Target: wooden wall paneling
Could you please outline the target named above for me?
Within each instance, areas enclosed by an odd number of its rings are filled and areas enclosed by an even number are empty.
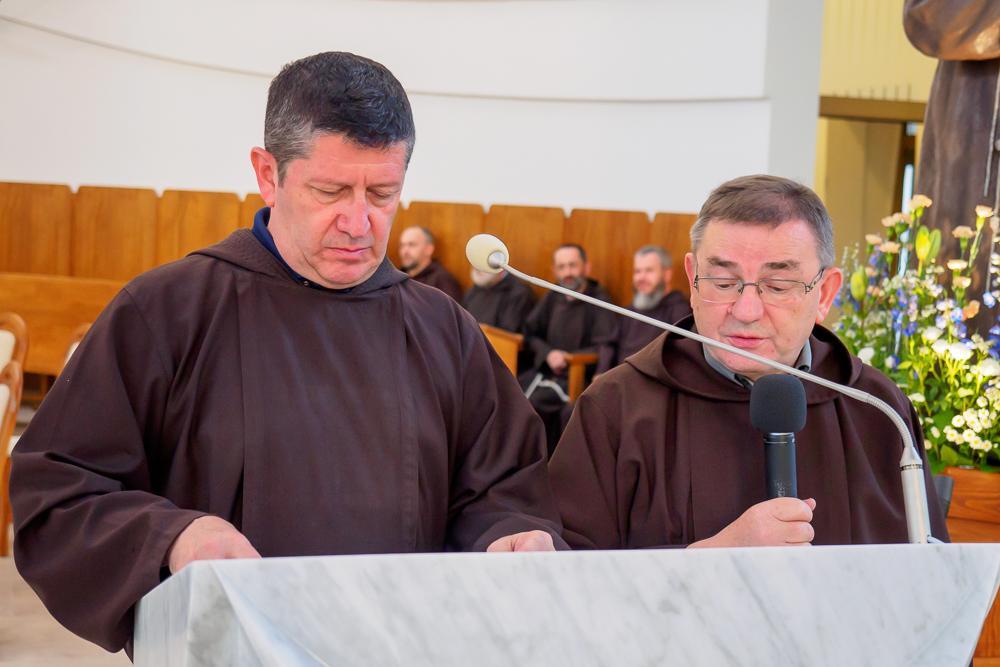
[[[578,243],[584,247],[590,260],[592,276],[603,284],[617,304],[629,304],[632,297],[632,259],[636,250],[649,242],[651,226],[648,214],[639,212],[573,209],[565,227],[564,242]]]
[[[26,322],[30,337],[30,343],[24,371],[56,376],[62,368],[67,348],[80,324],[92,322],[123,286],[123,281],[80,278],[34,274],[0,273],[0,311],[16,311]]]
[[[399,253],[398,255],[399,240],[402,230],[409,226],[407,219],[407,212],[402,202],[400,202],[394,218],[387,243],[387,249],[386,256],[390,258],[395,267],[399,268]]]
[[[74,202],[72,233],[71,276],[116,280],[128,280],[156,265],[157,195],[153,190],[83,186],[78,190]]]
[[[239,216],[239,227],[251,228],[257,211],[266,205],[262,197],[256,193],[248,193],[242,201]]]
[[[511,265],[522,271],[547,280],[553,280],[552,271],[552,253],[562,242],[566,217],[563,210],[559,208],[498,205],[493,205],[486,214],[484,231],[500,238],[509,248]],[[544,295],[545,289],[531,286],[538,298]]]
[[[398,262],[398,235],[407,227],[415,225],[428,228],[434,235],[436,239],[435,259],[454,275],[464,290],[471,288],[470,266],[465,256],[465,246],[470,237],[483,231],[484,227],[485,212],[480,204],[442,203],[422,202],[411,202],[402,214],[398,213],[390,238],[390,256],[394,262]]]
[[[0,183],[0,271],[68,275],[70,271],[71,229],[72,224],[73,194],[68,186],[62,185],[20,183]]]
[[[673,289],[678,290],[686,294],[690,294],[690,290],[683,264],[685,254],[690,251],[690,229],[697,217],[695,214],[677,213],[657,213],[653,219],[650,243],[661,245],[671,253],[674,265],[672,284]]]
[[[181,258],[193,251],[212,245],[224,239],[241,226],[241,203],[237,195],[229,193],[166,190],[160,198],[156,237],[157,263],[161,264]]]

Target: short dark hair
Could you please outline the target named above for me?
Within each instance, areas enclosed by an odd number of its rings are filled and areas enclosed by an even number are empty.
[[[568,248],[576,249],[580,255],[582,262],[587,263],[587,257],[586,253],[584,249],[581,245],[574,243],[564,243],[557,247],[553,254],[554,255],[558,250]]]
[[[408,164],[415,140],[415,129],[410,105],[404,88],[386,67],[372,60],[346,52],[324,52],[286,64],[270,84],[265,119],[265,147],[277,160],[279,182],[283,179],[287,165],[290,161],[306,156],[317,133],[341,134],[349,140],[363,147],[384,149],[403,141],[407,147],[406,159]]]
[[[415,229],[420,231],[424,237],[427,243],[431,245],[436,245],[436,239],[433,233],[429,228],[422,226],[418,225],[414,225],[406,229]]]
[[[823,268],[835,265],[836,257],[833,242],[833,229],[829,214],[821,199],[808,187],[789,179],[767,175],[750,175],[727,181],[713,191],[703,205],[696,221],[690,231],[692,250],[696,252],[704,236],[706,226],[713,221],[722,221],[739,224],[763,224],[775,227],[791,220],[802,220],[810,226],[817,241],[817,254]]]

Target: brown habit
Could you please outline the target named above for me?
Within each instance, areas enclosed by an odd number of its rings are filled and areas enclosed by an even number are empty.
[[[58,620],[76,633],[114,652],[131,640],[133,604],[160,582],[165,556],[175,536],[195,518],[207,512],[232,521],[264,556],[484,549],[494,538],[537,527],[558,537],[559,525],[546,476],[542,425],[470,316],[439,292],[408,279],[386,260],[370,280],[346,292],[318,290],[297,284],[248,230],[239,230],[219,244],[139,277],[126,286],[96,322],[43,404],[13,454],[11,490],[16,526],[15,556],[19,570]]]
[[[602,373],[620,364],[628,357],[636,353],[654,340],[663,330],[627,317],[617,316],[615,335],[610,342],[600,347],[596,373]],[[672,291],[664,295],[653,308],[646,310],[632,309],[638,313],[666,323],[673,324],[691,313],[690,301],[682,292]]]
[[[555,292],[547,292],[528,316],[524,328],[526,346],[534,356],[534,370],[542,369],[545,373],[550,373],[546,363],[546,356],[554,349],[570,352],[595,352],[597,346],[608,342],[614,333],[614,314],[601,308],[565,296]],[[588,278],[582,290],[584,294],[611,303],[611,298],[603,287],[596,281]]]
[[[428,266],[424,268],[421,272],[413,276],[413,280],[436,288],[442,291],[458,303],[461,303],[462,297],[461,287],[457,281],[445,268],[435,261],[433,259]]]
[[[580,399],[550,464],[550,475],[569,544],[581,548],[633,548],[685,545],[714,535],[754,504],[766,500],[764,453],[761,437],[750,424],[748,391],[707,366],[700,343],[664,334],[647,348],[597,379]],[[901,455],[898,432],[887,418],[870,407],[806,382],[807,424],[797,436],[798,496],[816,498],[818,505],[814,516],[815,544],[906,542],[907,536],[898,463]],[[910,424],[918,447],[924,441],[907,399],[891,381],[850,355],[833,334],[817,325],[812,335],[813,373],[877,395],[901,411]],[[925,459],[932,532],[937,538],[948,539],[944,522]],[[687,317],[680,325],[690,329],[693,320]]]
[[[478,322],[516,333],[520,332],[527,316],[534,304],[534,296],[530,288],[510,274],[506,274],[497,284],[485,288],[474,285],[465,295],[462,304]]]

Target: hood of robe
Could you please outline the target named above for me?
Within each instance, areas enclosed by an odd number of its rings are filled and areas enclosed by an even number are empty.
[[[724,377],[705,362],[702,343],[667,332],[625,361],[644,375],[677,391],[719,401],[749,402],[750,391]],[[812,373],[851,387],[858,381],[862,370],[862,362],[851,354],[835,334],[822,326],[816,325],[809,340],[812,348]],[[840,395],[833,390],[803,381],[808,405],[832,401]],[[678,327],[691,331],[694,326],[694,316],[689,316],[677,323]]]
[[[212,246],[193,252],[192,255],[201,255],[218,259],[250,271],[289,281],[295,281],[279,260],[259,242],[249,229],[241,229],[234,232],[224,240]],[[386,256],[373,275],[366,281],[351,288],[339,290],[327,289],[332,294],[340,293],[358,295],[381,290],[409,279],[408,275],[395,268]]]

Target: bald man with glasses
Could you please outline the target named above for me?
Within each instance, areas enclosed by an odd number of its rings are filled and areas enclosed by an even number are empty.
[[[581,397],[550,463],[550,475],[565,529],[564,538],[576,548],[716,547],[907,542],[907,534],[898,464],[901,451],[896,428],[877,411],[824,388],[806,382],[807,424],[797,437],[798,498],[766,499],[764,447],[750,420],[748,400],[753,382],[772,370],[754,361],[665,333],[640,352],[597,379]],[[748,176],[729,181],[711,193],[691,231],[691,250],[683,261],[691,289],[692,316],[677,325],[754,353],[879,396],[905,417],[916,443],[925,441],[911,404],[895,383],[851,354],[831,331],[821,326],[844,280],[836,265],[831,222],[824,205],[810,189],[792,181],[770,176]],[[933,535],[946,538],[947,532],[925,460]]]

